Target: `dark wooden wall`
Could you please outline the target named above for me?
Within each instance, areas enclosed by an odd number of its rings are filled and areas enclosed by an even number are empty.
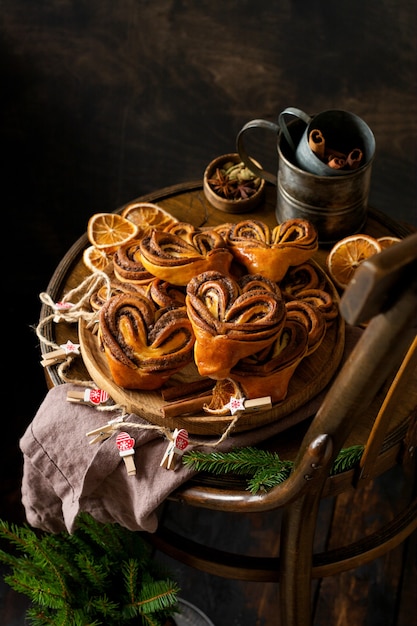
[[[0,34],[1,96],[0,100],[2,231],[3,250],[8,246],[3,304],[8,339],[15,346],[3,354],[8,373],[3,389],[9,428],[3,457],[6,475],[12,459],[20,459],[16,443],[46,391],[34,331],[40,308],[38,294],[45,289],[59,259],[86,228],[88,218],[93,212],[111,211],[131,199],[164,186],[201,178],[205,165],[216,155],[235,150],[235,135],[246,121],[259,117],[274,120],[285,106],[297,106],[312,114],[330,108],[345,108],[363,117],[375,134],[377,149],[374,163],[370,202],[375,207],[417,225],[416,146],[417,131],[416,66],[416,5],[414,0],[361,0],[330,2],[319,0],[118,0],[0,0]],[[275,163],[274,137],[265,141],[265,160]]]

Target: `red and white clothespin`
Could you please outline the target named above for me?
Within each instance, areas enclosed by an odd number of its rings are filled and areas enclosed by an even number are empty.
[[[80,344],[76,344],[69,340],[64,344],[60,345],[59,349],[54,350],[44,354],[42,358],[41,363],[43,367],[50,366],[63,361],[70,355],[80,355]]]
[[[135,440],[126,432],[122,431],[117,435],[116,442],[117,447],[120,455],[123,459],[129,476],[136,475],[136,469],[134,459],[134,450]]]
[[[81,391],[72,390],[67,392],[67,401],[75,403],[87,404],[88,405],[97,406],[108,403],[110,398],[108,393],[101,389],[96,389],[86,388],[85,390]]]
[[[229,403],[226,405],[229,409],[232,416],[236,413],[244,411],[254,411],[267,410],[272,408],[271,396],[267,396],[253,399],[247,400],[243,397],[238,398],[231,396]]]
[[[160,464],[160,466],[166,469],[171,470],[175,470],[177,462],[181,457],[188,446],[188,434],[187,430],[183,429],[179,429],[175,428],[173,435],[173,439],[169,443]]]

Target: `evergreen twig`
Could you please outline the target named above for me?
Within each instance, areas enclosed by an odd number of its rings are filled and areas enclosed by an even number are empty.
[[[291,461],[282,461],[277,453],[263,450],[252,447],[245,447],[226,452],[220,452],[216,451],[207,453],[193,449],[182,457],[183,464],[199,472],[205,471],[215,474],[224,474],[231,473],[237,475],[245,475],[247,479],[247,490],[254,494],[262,490],[267,491],[286,480],[290,474],[295,464]],[[355,467],[359,461],[363,452],[363,445],[357,445],[341,450],[336,458],[329,474],[334,475]]]

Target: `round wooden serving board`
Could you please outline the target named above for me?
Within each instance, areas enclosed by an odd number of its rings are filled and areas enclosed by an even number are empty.
[[[54,324],[51,320],[44,328],[45,336],[59,345],[70,339],[81,344],[83,359],[75,360],[72,366],[72,378],[86,381],[90,376],[98,386],[109,392],[114,401],[126,407],[128,411],[139,414],[153,424],[170,428],[186,428],[191,434],[212,435],[223,434],[233,417],[212,416],[203,412],[173,418],[164,416],[161,408],[165,405],[160,392],[127,391],[122,389],[112,381],[104,355],[97,345],[97,339],[81,322],[79,329],[72,324]],[[235,430],[239,432],[257,428],[289,416],[323,390],[333,377],[342,359],[344,346],[344,323],[340,316],[328,331],[323,343],[315,353],[302,361],[291,380],[286,400],[265,411],[241,414]],[[142,196],[134,201],[157,203],[181,221],[186,221],[199,226],[210,226],[241,219],[260,219],[272,228],[275,224],[276,187],[267,185],[264,201],[252,213],[228,218],[224,213],[207,204],[202,189],[201,180],[189,183],[183,183]],[[47,291],[56,302],[62,299],[63,295],[83,282],[88,272],[82,260],[83,250],[90,244],[85,233],[72,247],[61,261],[50,281]],[[373,208],[369,208],[368,219],[363,231],[376,237],[387,235],[402,237],[411,234],[409,230]],[[186,368],[170,380],[168,385],[180,385],[198,376],[195,366]],[[45,373],[49,386],[61,384],[61,379],[55,366],[48,366]],[[324,272],[328,248],[321,246],[313,258]],[[51,309],[44,304],[41,311],[41,320],[51,315]],[[41,344],[42,353],[48,353],[49,347]],[[330,287],[338,298],[332,283],[328,280]]]
[[[171,429],[184,427],[190,434],[205,435],[215,435],[224,433],[233,417],[231,416],[213,416],[202,411],[197,413],[170,418],[164,416],[161,409],[166,404],[158,390],[152,392],[127,390],[120,387],[112,380],[104,352],[100,350],[97,335],[88,330],[84,321],[80,319],[78,331],[82,357],[89,374],[98,387],[107,391],[114,401],[126,408],[127,412],[136,414],[153,424]],[[300,363],[290,382],[287,398],[266,411],[242,412],[233,432],[247,431],[276,421],[288,415],[305,404],[321,391],[330,381],[340,363],[343,354],[345,331],[343,319],[339,316],[328,330],[322,343],[314,353]],[[170,386],[196,380],[199,376],[194,363],[171,378],[169,382]]]

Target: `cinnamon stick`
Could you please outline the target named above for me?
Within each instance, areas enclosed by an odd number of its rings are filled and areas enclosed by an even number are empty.
[[[210,404],[212,398],[212,394],[200,394],[200,395],[190,398],[168,403],[161,408],[162,413],[164,417],[175,417],[188,414],[194,412],[201,411],[205,404]]]
[[[346,161],[344,158],[340,158],[335,156],[332,156],[328,162],[327,165],[333,169],[341,169],[346,165]]]
[[[347,159],[347,164],[350,169],[357,169],[362,161],[363,155],[362,151],[358,148],[355,148],[348,154]]]
[[[201,392],[207,391],[213,388],[215,381],[209,378],[204,378],[187,383],[182,383],[173,387],[168,387],[162,390],[161,393],[163,400],[167,401],[171,401],[195,395]]]
[[[325,153],[325,140],[320,130],[318,129],[314,129],[310,132],[309,139],[309,147],[318,158],[324,159]]]

